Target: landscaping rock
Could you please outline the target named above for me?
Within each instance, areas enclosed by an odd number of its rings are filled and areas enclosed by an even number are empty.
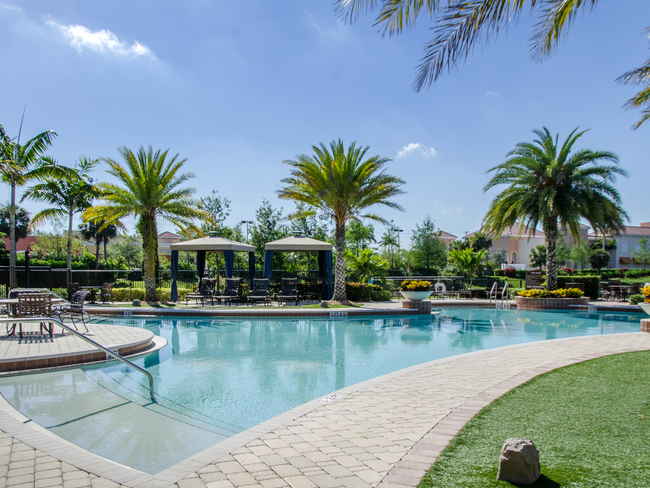
[[[535,482],[541,476],[539,458],[539,453],[533,442],[527,439],[519,438],[511,438],[506,440],[501,452],[499,462],[499,470],[496,479],[518,485],[529,485]]]
[[[133,306],[139,306],[137,307],[141,306],[141,300],[137,299],[134,299],[132,303]]]
[[[329,306],[329,302],[327,301],[322,301],[320,304],[321,307],[324,308],[328,308]]]

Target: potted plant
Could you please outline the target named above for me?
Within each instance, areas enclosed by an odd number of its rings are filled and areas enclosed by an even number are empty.
[[[414,280],[406,280],[401,283],[399,291],[405,299],[413,301],[420,301],[424,300],[430,296],[432,292],[432,285],[430,281]]]
[[[639,303],[639,305],[646,313],[650,315],[650,285],[646,284],[641,290],[641,292],[645,298],[645,300],[643,303]]]

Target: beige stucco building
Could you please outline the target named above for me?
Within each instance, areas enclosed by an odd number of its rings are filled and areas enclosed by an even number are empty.
[[[625,226],[623,232],[617,235],[606,235],[607,240],[612,239],[616,239],[616,248],[610,252],[610,268],[643,268],[643,264],[639,262],[634,262],[633,252],[639,248],[638,243],[641,239],[646,238],[650,239],[650,222],[640,223],[640,226]],[[595,240],[602,239],[602,232],[596,231],[589,234],[589,240]]]

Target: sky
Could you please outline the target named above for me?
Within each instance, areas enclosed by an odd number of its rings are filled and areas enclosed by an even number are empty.
[[[650,123],[633,132],[631,128],[641,114],[621,108],[638,89],[614,83],[626,71],[642,66],[648,57],[647,1],[599,2],[597,8],[579,15],[559,49],[542,64],[530,59],[529,40],[535,20],[526,14],[488,45],[478,47],[467,59],[432,86],[416,94],[411,87],[425,43],[432,38],[430,19],[422,17],[415,28],[393,38],[381,37],[371,12],[349,25],[336,17],[332,0],[163,1],[0,0],[0,41],[4,74],[0,79],[0,122],[11,137],[17,135],[24,107],[23,140],[50,128],[59,134],[48,154],[70,167],[81,155],[119,159],[118,147],[154,146],[187,159],[184,169],[197,175],[190,182],[199,198],[216,191],[232,201],[227,225],[253,219],[264,198],[288,214],[295,205],[275,196],[290,168],[281,162],[312,153],[312,146],[337,140],[369,147],[368,154],[391,158],[385,172],[402,177],[405,194],[396,198],[404,212],[380,207],[373,210],[403,230],[402,242],[409,239],[414,228],[429,214],[438,228],[460,237],[479,228],[485,212],[499,189],[482,192],[491,175],[485,172],[501,162],[517,143],[535,139],[532,130],[547,127],[562,140],[575,128],[590,129],[574,147],[613,151],[630,177],[616,181],[632,226],[650,220],[645,201]],[[109,181],[104,162],[94,173],[95,180]],[[0,184],[0,202],[9,200],[9,187]],[[23,204],[33,214],[43,207],[37,202]],[[159,221],[159,231],[174,230],[172,225]],[[377,239],[386,229],[375,224]]]

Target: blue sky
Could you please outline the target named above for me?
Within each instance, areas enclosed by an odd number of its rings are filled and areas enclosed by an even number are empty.
[[[253,218],[264,197],[287,212],[293,205],[274,196],[289,168],[280,162],[311,151],[312,145],[337,139],[370,147],[369,153],[392,158],[387,171],[404,178],[406,194],[397,199],[406,212],[378,209],[379,213],[405,230],[403,239],[428,213],[440,228],[458,236],[477,229],[494,193],[481,191],[489,178],[485,170],[501,162],[516,143],[533,139],[531,130],[545,126],[562,139],[576,126],[590,130],[577,146],[614,151],[631,177],[617,181],[633,226],[650,219],[645,200],[650,123],[634,132],[630,130],[640,113],[621,109],[636,88],[619,86],[613,81],[626,71],[644,64],[650,44],[645,36],[647,1],[601,2],[596,10],[580,15],[560,49],[544,63],[536,63],[528,56],[531,19],[526,15],[491,45],[476,49],[465,64],[447,74],[431,88],[415,94],[411,86],[424,43],[430,39],[429,22],[423,18],[416,28],[392,39],[381,39],[370,13],[351,26],[337,20],[331,1],[268,0],[171,2],[142,0],[135,2],[89,1],[0,0],[0,40],[4,70],[0,82],[0,122],[11,136],[17,134],[23,106],[27,106],[23,135],[28,137],[49,128],[59,133],[50,154],[69,166],[81,155],[118,158],[117,146],[167,148],[187,159],[186,169],[198,175],[192,182],[200,198],[215,189],[232,201],[229,225]],[[8,201],[8,188],[0,186],[0,200]],[[103,164],[96,172],[96,179],[106,179]],[[27,203],[28,210],[38,212],[39,204]],[[160,223],[160,230],[173,230],[172,226]],[[378,237],[385,230],[377,224]]]

